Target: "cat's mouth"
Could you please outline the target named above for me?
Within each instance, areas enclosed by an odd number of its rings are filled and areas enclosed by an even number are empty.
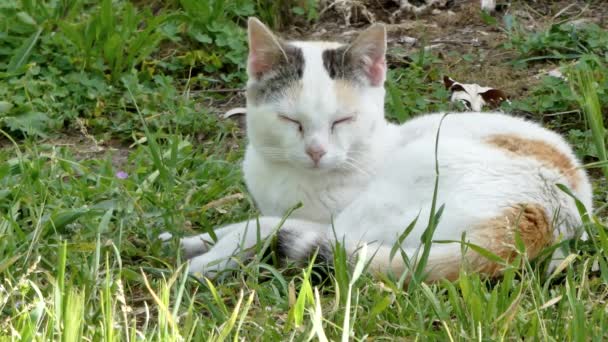
[[[329,170],[325,167],[319,164],[315,163],[310,163],[307,165],[307,169],[312,171],[313,172],[317,172],[325,171]]]
[[[318,177],[321,174],[344,173],[344,171],[348,169],[343,163],[332,163],[328,162],[324,163],[318,163],[310,162],[305,165],[304,169],[309,173],[314,174]]]
[[[329,172],[335,169],[336,169],[335,165],[329,165],[325,163],[320,162],[316,163],[313,161],[308,161],[304,163],[296,163],[299,165],[293,165],[308,172],[316,174],[322,173]]]

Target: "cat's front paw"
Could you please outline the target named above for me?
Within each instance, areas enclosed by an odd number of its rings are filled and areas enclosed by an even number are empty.
[[[212,246],[211,242],[212,240],[209,234],[194,235],[196,236],[185,237],[180,239],[180,245],[184,253],[184,256],[188,259],[192,258],[205,253],[209,251]],[[163,243],[167,243],[173,238],[172,234],[167,232],[162,232],[158,237]]]
[[[199,255],[192,258],[188,261],[189,265],[188,273],[197,277],[213,277],[222,271],[228,268],[236,266],[235,262],[229,258],[219,259],[211,253]]]
[[[211,242],[212,240],[208,234],[203,234],[195,236],[187,237],[180,239],[180,245],[183,251],[186,258],[190,259],[200,255],[208,252],[212,246],[213,246]]]
[[[173,235],[171,233],[167,232],[164,232],[158,235],[158,239],[162,241],[163,243],[167,243],[168,241],[172,239]]]

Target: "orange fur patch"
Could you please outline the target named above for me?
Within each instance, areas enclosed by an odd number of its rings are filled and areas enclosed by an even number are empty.
[[[547,216],[543,207],[537,204],[521,204],[506,209],[502,215],[488,220],[478,225],[472,232],[473,241],[508,262],[513,260],[518,254],[515,248],[515,234],[518,232],[529,259],[535,258],[542,250],[553,242],[553,234],[550,221]],[[503,266],[473,252],[467,256],[466,261],[471,270],[490,276],[495,276],[501,273]]]
[[[512,261],[518,254],[515,245],[515,234],[519,231],[519,236],[525,247],[526,253],[529,259],[535,258],[545,248],[551,245],[553,241],[553,234],[550,221],[541,205],[535,204],[519,204],[506,209],[502,215],[487,220],[472,228],[468,237],[471,243],[481,247],[500,257],[507,262]],[[449,259],[439,260],[433,260],[432,266],[429,262],[429,276],[426,281],[436,281],[442,279],[453,281],[459,278],[460,270],[463,266],[470,272],[480,273],[491,277],[495,277],[502,273],[504,265],[495,262],[469,249],[464,258],[459,255]]]
[[[568,179],[569,185],[572,189],[576,189],[581,182],[581,178],[573,160],[553,146],[544,141],[524,138],[514,135],[500,134],[487,137],[487,142],[499,148],[506,150],[511,153],[517,155],[530,157],[536,159],[544,164],[557,170]]]
[[[550,167],[555,169],[565,176],[573,189],[576,189],[581,180],[577,170],[571,158],[570,158],[559,150],[546,142],[541,140],[527,139],[519,137],[515,135],[503,134],[496,134],[487,138],[487,142],[497,147],[508,151],[516,155],[533,158]]]

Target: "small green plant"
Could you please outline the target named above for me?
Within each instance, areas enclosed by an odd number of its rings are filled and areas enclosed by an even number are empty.
[[[0,5],[0,27],[2,32],[3,47],[0,51],[0,70],[4,70],[7,75],[23,72],[33,52],[38,49],[41,39],[46,35],[55,30],[57,24],[64,20],[75,17],[83,5],[83,1],[58,1],[47,4],[41,1],[29,0],[23,0],[18,2],[11,0]],[[3,63],[3,57],[9,58],[7,63]]]
[[[402,122],[411,117],[424,113],[435,112],[445,110],[449,108],[449,95],[442,82],[443,73],[438,65],[439,60],[437,56],[423,50],[411,56],[412,62],[405,68],[398,68],[393,70],[389,70],[386,85],[387,94],[386,109],[386,117],[397,122]]]
[[[205,73],[214,76],[219,73],[224,81],[230,81],[235,77],[237,82],[242,82],[245,76],[244,71],[244,65],[247,50],[245,30],[242,25],[248,16],[255,15],[255,3],[251,0],[224,1],[220,0],[205,1],[189,0],[181,0],[180,5],[184,12],[184,19],[177,23],[185,23],[185,31],[190,39],[196,42],[195,49],[186,53],[184,58],[190,66],[201,65]]]
[[[518,51],[520,57],[517,62],[524,63],[547,60],[566,60],[577,59],[586,54],[593,54],[604,55],[608,50],[608,32],[604,29],[593,23],[587,23],[578,25],[571,23],[553,24],[548,29],[531,32],[525,29],[511,16],[506,16],[504,20],[505,22],[505,29],[509,36],[510,40],[503,46],[508,49],[512,48]]]
[[[306,1],[301,1],[297,4],[291,9],[293,13],[299,16],[303,17],[309,22],[313,22],[319,19],[318,4],[319,0],[304,0]]]
[[[118,81],[121,75],[143,62],[157,47],[163,38],[160,27],[169,18],[163,14],[153,15],[150,10],[142,10],[127,2],[120,4],[113,4],[113,0],[102,0],[97,10],[93,11],[88,19],[75,22],[59,22],[58,25],[63,37],[71,43],[74,49],[71,58],[71,62],[84,69],[93,68],[100,68],[99,63],[103,64],[102,71],[109,73],[113,81]]]
[[[0,82],[0,127],[7,129],[17,137],[48,137],[50,132],[58,133],[62,128],[70,128],[95,134],[102,132],[123,132],[123,139],[140,139],[142,127],[129,97],[124,96],[124,80],[128,81],[150,125],[185,134],[218,132],[217,118],[198,106],[189,91],[202,79],[197,76],[181,81],[189,72],[179,75],[180,56],[158,59],[160,43],[175,37],[169,34],[171,24],[186,22],[186,18],[175,11],[152,13],[150,9],[138,7],[127,1],[114,2],[109,0],[90,5],[83,1],[63,2],[18,1],[11,0],[0,7],[0,24],[6,29],[3,33],[7,43],[0,50],[0,78],[6,82]],[[236,36],[239,40],[239,58],[243,58],[244,40]],[[237,51],[231,44],[226,49]],[[226,32],[225,37],[234,36]]]
[[[505,106],[511,110],[522,111],[535,114],[540,118],[547,114],[571,112],[576,110],[578,105],[576,98],[567,82],[560,78],[549,76],[543,76],[539,84],[533,87],[526,96],[513,100],[511,105]],[[562,119],[558,117],[557,120]]]
[[[293,21],[301,18],[310,23],[317,20],[319,16],[318,8],[320,0],[254,0],[256,7],[256,13],[262,21],[269,25],[272,29],[280,31],[289,26]]]

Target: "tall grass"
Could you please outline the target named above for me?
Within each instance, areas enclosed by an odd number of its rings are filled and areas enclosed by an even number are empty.
[[[603,110],[598,95],[598,81],[596,78],[597,73],[593,71],[587,63],[582,63],[572,70],[572,75],[571,86],[576,95],[583,113],[584,113],[586,122],[592,133],[592,137],[598,156],[600,164],[605,177],[608,181],[608,155],[606,147],[607,138]],[[600,63],[600,67],[604,68],[599,60],[594,59],[595,63]]]

